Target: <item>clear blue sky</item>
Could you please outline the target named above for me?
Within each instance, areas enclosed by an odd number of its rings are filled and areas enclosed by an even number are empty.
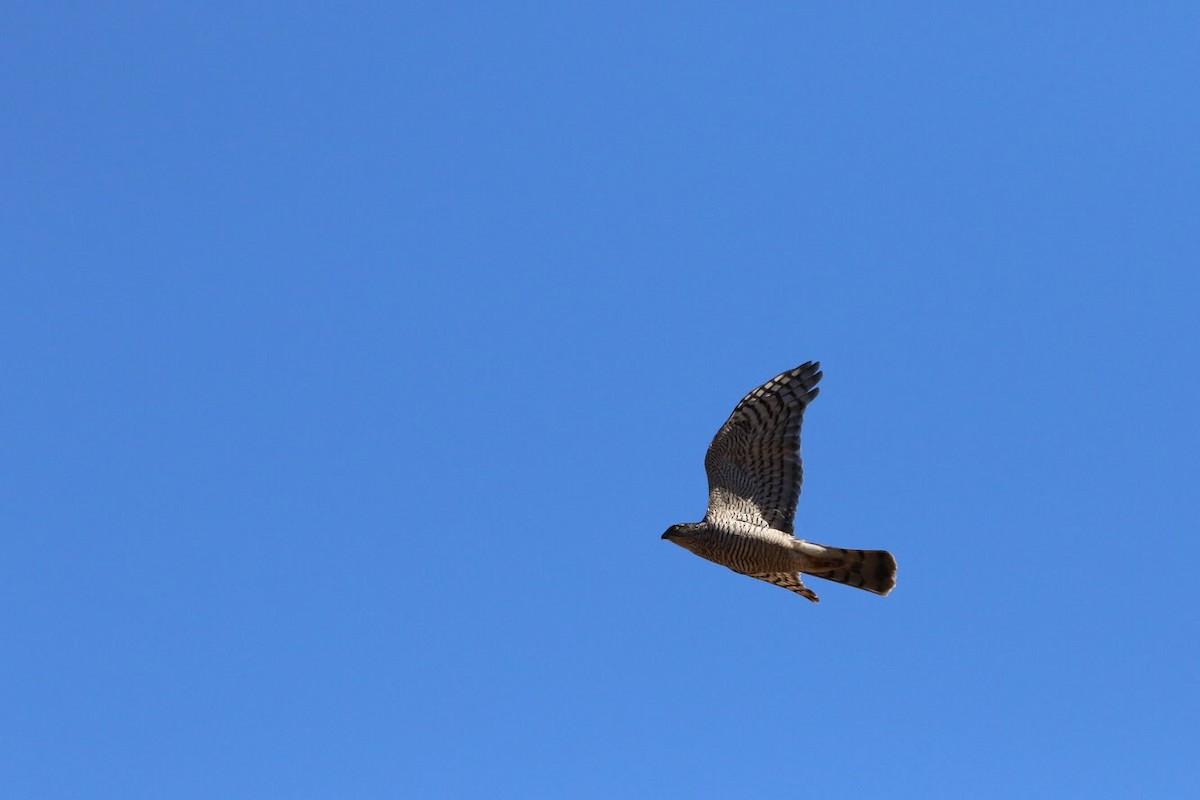
[[[0,789],[11,798],[792,797],[1200,797],[1198,398],[1200,394],[1200,13],[1195,4],[584,4],[246,3],[89,5],[17,2],[4,10],[0,311],[2,465]],[[827,373],[805,425],[806,478],[796,530],[817,541],[894,551],[900,585],[887,599],[816,580],[820,606],[706,563],[658,538],[667,525],[704,515],[706,444],[739,397],[766,378],[811,358]]]

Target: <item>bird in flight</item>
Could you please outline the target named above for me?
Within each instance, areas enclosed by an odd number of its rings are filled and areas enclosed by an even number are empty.
[[[819,362],[807,362],[769,380],[743,397],[713,439],[704,461],[709,483],[708,509],[703,522],[674,524],[661,537],[734,571],[784,588],[818,603],[818,595],[801,581],[802,572],[886,596],[896,585],[896,562],[890,551],[846,549],[817,544],[794,536],[793,521],[802,483],[800,432],[804,409],[817,395],[821,374]]]

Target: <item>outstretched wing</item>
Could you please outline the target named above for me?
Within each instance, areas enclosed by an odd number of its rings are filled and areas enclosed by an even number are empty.
[[[802,463],[800,455],[800,430],[804,409],[819,392],[816,386],[822,376],[818,362],[808,362],[773,378],[747,394],[738,404],[712,441],[705,459],[710,491],[707,517],[732,516],[747,522],[760,518],[773,528],[791,533],[802,480]]]
[[[799,574],[795,573],[765,573],[763,574],[751,574],[750,577],[756,578],[786,589],[804,597],[815,603],[819,602],[819,598],[815,592],[803,584]]]

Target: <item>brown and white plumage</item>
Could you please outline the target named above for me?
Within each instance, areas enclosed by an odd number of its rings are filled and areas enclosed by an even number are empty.
[[[800,452],[800,430],[805,407],[817,396],[822,375],[818,362],[809,362],[779,375],[745,395],[715,436],[704,459],[709,483],[709,506],[703,522],[674,525],[661,537],[735,571],[786,588],[815,602],[819,597],[801,582],[800,573],[812,574],[886,596],[895,585],[896,562],[888,551],[833,548],[796,538],[793,534],[793,522],[803,474]]]

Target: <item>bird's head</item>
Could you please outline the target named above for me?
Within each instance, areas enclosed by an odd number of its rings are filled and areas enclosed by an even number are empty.
[[[698,540],[696,533],[701,524],[696,523],[681,523],[670,526],[662,535],[661,539],[670,541],[678,545],[694,551]]]

